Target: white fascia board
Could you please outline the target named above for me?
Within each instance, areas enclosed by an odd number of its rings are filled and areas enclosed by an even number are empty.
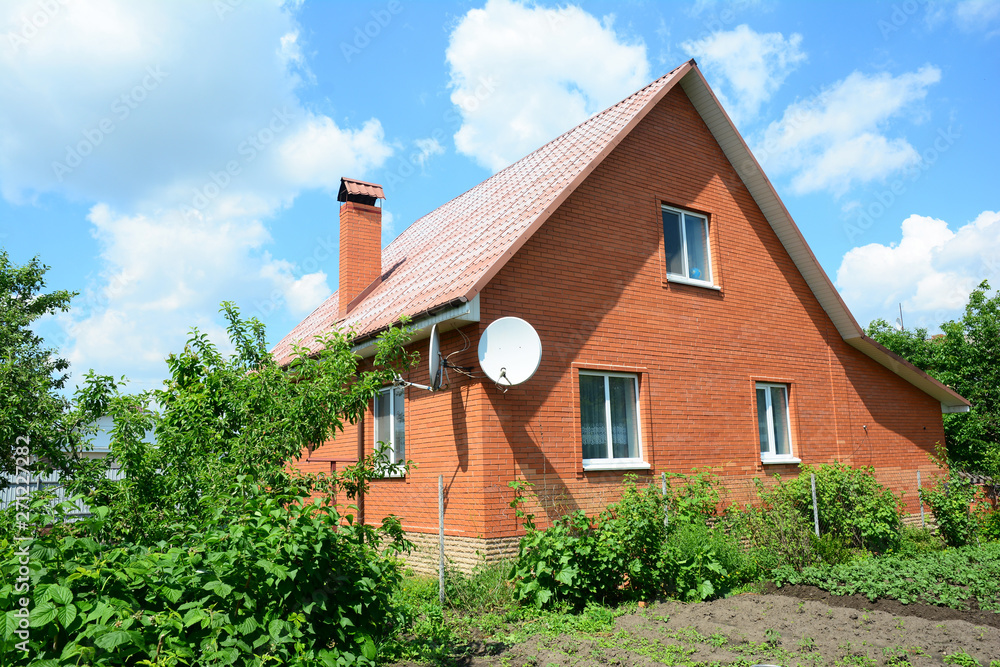
[[[469,300],[460,304],[447,307],[435,313],[424,316],[412,321],[409,326],[414,332],[409,341],[411,343],[426,339],[430,337],[431,328],[436,324],[440,332],[446,331],[480,321],[480,298],[478,294]],[[364,358],[374,356],[376,349],[376,338],[372,337],[352,347],[352,352]]]

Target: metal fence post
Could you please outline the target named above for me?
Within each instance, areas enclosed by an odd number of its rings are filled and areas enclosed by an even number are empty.
[[[924,507],[922,499],[921,490],[921,474],[919,470],[916,471],[917,478],[918,496],[920,508],[921,524],[922,529],[926,529]]]
[[[811,474],[811,483],[812,497],[814,520],[814,528],[816,536],[819,538],[820,534],[818,516],[818,508],[816,492],[816,485],[815,474]]]
[[[665,528],[669,526],[668,508],[667,501],[667,492],[666,473],[662,471],[661,476],[661,492],[664,499],[664,524]]]
[[[444,492],[443,475],[439,475],[438,494],[439,516],[439,601],[443,606],[445,598],[445,563],[444,540]]]

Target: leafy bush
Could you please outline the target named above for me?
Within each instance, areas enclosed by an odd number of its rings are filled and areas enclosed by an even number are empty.
[[[901,538],[897,553],[903,557],[913,557],[942,550],[946,546],[942,538],[925,528],[921,528],[904,525],[901,532]]]
[[[737,585],[749,570],[736,543],[721,531],[710,530],[705,523],[706,516],[714,511],[719,497],[707,472],[690,476],[672,475],[683,480],[666,499],[655,486],[640,488],[631,479],[625,483],[621,499],[594,518],[579,511],[558,519],[546,530],[536,530],[531,515],[524,516],[526,535],[522,538],[513,574],[516,599],[541,608],[561,601],[579,610],[591,602],[614,602],[627,599],[646,599],[665,594],[675,595],[684,599],[707,599],[721,595]],[[664,502],[673,507],[669,527],[664,522]],[[512,484],[519,492],[527,486],[523,481]],[[512,504],[517,507],[520,501],[519,495]]]
[[[340,525],[341,517],[328,500],[309,499],[307,487],[292,488],[282,496],[240,479],[232,490],[241,511],[234,522],[222,511],[200,524],[168,526],[169,538],[154,545],[100,543],[91,536],[102,533],[109,512],[97,507],[93,518],[66,524],[58,512],[50,515],[40,499],[31,508],[36,538],[22,543],[0,542],[0,565],[5,583],[0,590],[0,607],[5,613],[0,650],[14,665],[40,659],[108,665],[131,665],[144,658],[158,665],[189,664],[293,664],[338,665],[374,663],[378,644],[399,620],[389,598],[400,577],[395,554],[404,544],[399,523],[388,519],[380,534],[370,527]],[[29,594],[32,600],[29,643],[18,646],[27,636],[17,635],[19,599]],[[14,587],[25,549],[30,573],[27,591]],[[389,550],[380,551],[382,538],[388,538]]]
[[[921,488],[921,499],[928,504],[933,512],[940,533],[948,546],[957,547],[978,542],[981,521],[987,518],[987,504],[981,490],[962,475],[950,473],[942,478],[932,488]]]
[[[400,577],[394,554],[407,547],[398,520],[389,517],[379,532],[340,513],[330,498],[355,498],[376,474],[377,453],[330,476],[301,476],[287,466],[311,444],[323,442],[361,414],[376,391],[411,361],[402,346],[408,332],[394,327],[380,336],[372,369],[359,372],[349,333],[335,332],[318,341],[322,349],[314,353],[302,348],[286,370],[278,367],[267,350],[262,323],[242,320],[234,305],[223,304],[235,353],[226,359],[206,337],[195,330],[184,351],[167,359],[171,374],[162,391],[123,395],[114,379],[90,374],[76,397],[72,420],[83,424],[105,415],[113,417],[110,454],[105,460],[78,460],[66,485],[83,496],[97,516],[74,523],[64,522],[67,503],[50,510],[47,498],[36,498],[14,525],[23,542],[0,536],[0,609],[5,621],[0,631],[0,648],[8,663],[26,664],[30,658],[69,664],[241,664],[347,665],[374,663],[379,644],[402,620],[389,597]],[[21,627],[22,599],[31,601],[30,634]],[[124,479],[108,480],[104,471],[114,463],[120,464]],[[154,430],[156,446],[145,439]]]
[[[665,592],[686,600],[706,600],[723,596],[741,584],[747,582],[750,570],[746,556],[734,539],[720,529],[712,529],[703,523],[689,522],[680,525],[668,535],[661,561],[661,573]]]
[[[992,508],[980,515],[980,536],[985,541],[993,541],[1000,540],[1000,512]]]
[[[831,534],[842,539],[849,546],[875,552],[898,548],[903,508],[901,501],[893,492],[876,481],[873,467],[852,468],[841,463],[835,462],[814,467],[802,465],[802,471],[793,483],[800,508],[812,522],[812,508],[811,473],[816,475],[816,493],[821,534]]]
[[[670,520],[684,522],[706,522],[716,515],[716,511],[720,501],[720,494],[717,487],[717,476],[707,469],[701,469],[688,475],[677,473],[667,473],[667,478],[671,480],[667,495],[667,502]]]
[[[798,570],[820,561],[822,557],[817,553],[811,518],[807,519],[801,507],[796,488],[775,476],[779,483],[768,489],[758,478],[755,482],[760,506],[747,505],[741,508],[731,507],[725,517],[724,522],[731,534],[747,547],[747,560],[748,576],[754,579],[763,577],[779,566],[786,565]]]

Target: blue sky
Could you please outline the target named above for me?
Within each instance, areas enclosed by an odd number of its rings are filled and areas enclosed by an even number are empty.
[[[906,326],[932,326],[959,314],[970,290],[984,278],[1000,286],[1000,131],[1000,0],[827,3],[765,0],[532,4],[509,0],[439,3],[398,0],[371,2],[9,0],[0,7],[0,242],[16,263],[38,256],[50,266],[49,287],[80,291],[70,313],[46,319],[39,328],[72,361],[74,369],[129,376],[137,388],[154,388],[166,374],[163,357],[181,348],[193,325],[224,341],[218,303],[230,299],[266,323],[273,343],[337,288],[337,185],[344,174],[385,185],[384,244],[417,218],[693,56],[763,166],[819,260],[862,325],[877,317],[895,320],[901,302]]]

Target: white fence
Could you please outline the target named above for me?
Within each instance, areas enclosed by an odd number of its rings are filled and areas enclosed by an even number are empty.
[[[55,490],[55,503],[70,499],[62,483],[58,472],[46,475],[40,475],[32,476],[27,487],[29,492],[49,490]],[[15,500],[18,489],[24,487],[23,478],[15,480],[14,476],[6,476],[5,478],[10,485],[0,491],[0,508],[4,508]],[[90,516],[90,508],[82,503],[78,503],[76,510],[69,512],[70,517],[81,517]],[[124,473],[119,469],[111,469],[106,472],[106,479],[117,481],[124,478]]]

